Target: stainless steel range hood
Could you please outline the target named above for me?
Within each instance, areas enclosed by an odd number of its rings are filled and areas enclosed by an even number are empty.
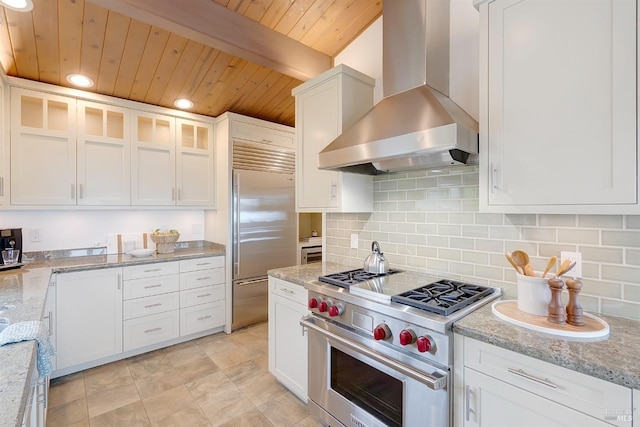
[[[450,60],[449,56],[450,0],[389,0],[383,2],[383,99],[377,104],[351,128],[344,132],[319,153],[319,168],[372,175],[389,172],[477,162],[478,144],[478,123],[448,97]]]

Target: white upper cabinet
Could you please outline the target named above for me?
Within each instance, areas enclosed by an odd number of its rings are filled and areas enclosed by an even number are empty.
[[[373,79],[344,65],[339,65],[294,89],[293,94],[296,99],[296,127],[297,147],[296,170],[296,206],[298,211],[357,212],[369,212],[373,210],[373,188],[371,176],[347,173],[318,169],[318,153],[323,149],[345,130],[349,128],[373,106]]]
[[[9,191],[7,187],[9,180],[7,175],[10,169],[8,165],[8,158],[9,148],[8,150],[9,136],[7,130],[9,121],[8,119],[9,115],[6,111],[5,97],[7,89],[4,82],[0,80],[0,206],[5,203],[5,195],[9,193]]]
[[[11,204],[16,205],[76,205],[76,99],[18,88],[11,88],[11,111],[12,117],[11,140]]]
[[[177,186],[176,204],[181,205],[214,205],[214,178],[213,169],[214,165],[213,152],[213,125],[182,119],[177,119],[177,166],[176,170]]]
[[[636,0],[496,0],[479,3],[481,24],[480,82],[480,209],[487,212],[572,213],[639,213],[637,107],[638,95],[636,13]]]
[[[129,127],[130,119],[128,109],[85,101],[78,101],[77,170],[77,204],[82,205],[130,205],[130,131]]]
[[[176,201],[175,167],[176,163],[175,124],[174,117],[139,111],[132,111],[132,172],[132,205],[174,205]]]

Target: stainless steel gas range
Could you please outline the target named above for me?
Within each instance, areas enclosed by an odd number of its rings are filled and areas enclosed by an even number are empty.
[[[309,346],[309,405],[313,413],[326,425],[367,427],[382,426],[413,426],[448,427],[452,419],[451,377],[453,361],[452,323],[501,295],[500,289],[432,277],[422,274],[390,270],[386,275],[369,274],[359,269],[324,276],[308,284],[310,314],[300,322],[308,330]]]

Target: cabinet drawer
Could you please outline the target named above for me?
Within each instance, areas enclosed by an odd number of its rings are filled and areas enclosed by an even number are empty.
[[[219,268],[224,267],[225,263],[225,256],[218,256],[216,257],[210,257],[193,259],[185,260],[180,261],[180,270],[182,273],[187,272],[210,269],[215,268]]]
[[[240,139],[262,143],[288,147],[294,147],[294,135],[287,132],[248,123],[234,121],[232,127],[232,134],[234,139]]]
[[[185,273],[180,275],[180,289],[183,290],[218,284],[223,284],[225,281],[225,269],[221,268]]]
[[[225,287],[223,283],[218,285],[208,286],[182,291],[180,293],[180,308],[184,308],[196,305],[222,300],[225,298]]]
[[[225,319],[225,301],[223,300],[211,303],[198,305],[180,310],[180,335],[183,336],[224,325]]]
[[[179,274],[174,274],[170,275],[147,278],[130,280],[124,280],[124,287],[123,298],[126,300],[130,299],[162,294],[178,291],[179,289]]]
[[[150,315],[178,309],[180,300],[179,292],[173,292],[171,293],[135,299],[124,301],[123,306],[123,319],[126,320]]]
[[[123,270],[123,279],[125,280],[143,278],[159,276],[179,273],[179,262],[167,262],[147,264],[124,267]]]
[[[135,319],[128,320],[124,322],[124,351],[126,351],[150,345],[176,338],[179,336],[179,322],[180,318],[179,309],[167,312],[143,317]]]
[[[631,408],[631,389],[626,388],[612,383],[526,356],[472,339],[465,338],[464,345],[464,362],[466,366],[500,380],[602,420],[607,410],[614,408]]]
[[[271,277],[270,279],[270,291],[277,295],[302,304],[306,307],[308,302],[308,294],[306,289],[302,286],[279,279]]]

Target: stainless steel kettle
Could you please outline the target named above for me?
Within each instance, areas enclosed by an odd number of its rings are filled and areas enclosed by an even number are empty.
[[[387,261],[384,255],[381,251],[379,243],[376,241],[372,241],[372,253],[368,255],[364,262],[364,271],[374,274],[385,274],[388,272],[389,268]]]

